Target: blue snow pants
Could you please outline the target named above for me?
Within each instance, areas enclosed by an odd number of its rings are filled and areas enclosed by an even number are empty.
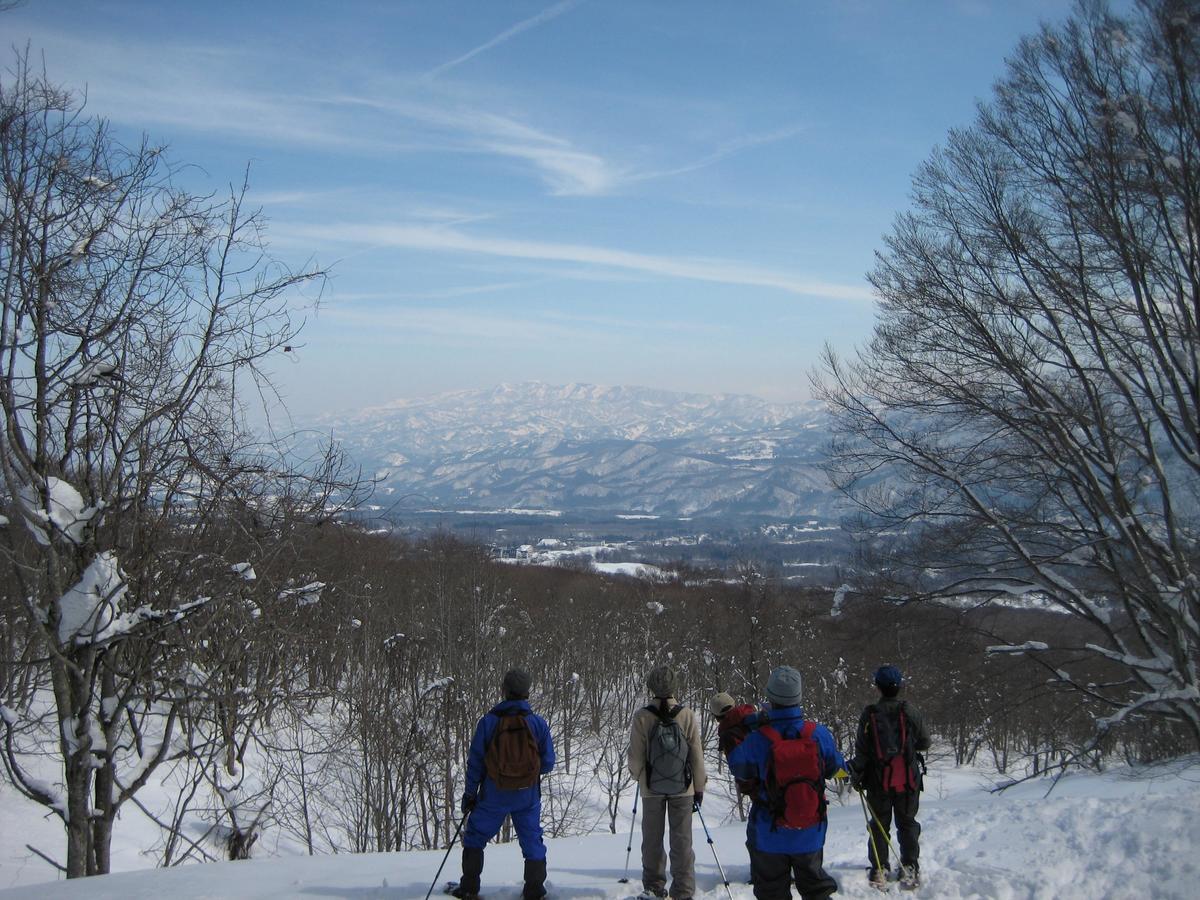
[[[462,839],[463,847],[483,849],[489,841],[497,835],[502,827],[505,816],[511,815],[524,859],[536,861],[546,859],[547,852],[543,839],[543,830],[540,823],[541,806],[540,785],[513,791],[501,791],[488,781],[477,805],[470,815]]]

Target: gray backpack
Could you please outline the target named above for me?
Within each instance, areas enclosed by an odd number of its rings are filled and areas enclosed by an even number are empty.
[[[680,704],[665,712],[658,707],[652,705],[645,708],[655,714],[657,720],[650,733],[647,745],[647,772],[649,789],[653,794],[668,795],[682,795],[691,783],[689,759],[690,748],[676,717],[683,708]]]

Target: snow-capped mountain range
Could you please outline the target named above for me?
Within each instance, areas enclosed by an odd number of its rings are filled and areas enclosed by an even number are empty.
[[[787,517],[828,513],[836,498],[819,464],[828,438],[828,415],[818,404],[772,404],[747,395],[701,395],[640,388],[525,383],[397,401],[320,423],[380,485],[378,497],[414,495],[413,504],[446,509],[545,509],[691,516],[741,514]]]

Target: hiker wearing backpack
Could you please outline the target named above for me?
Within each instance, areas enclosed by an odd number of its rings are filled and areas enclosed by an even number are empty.
[[[886,889],[889,861],[889,832],[894,815],[901,859],[898,878],[903,888],[912,889],[919,885],[919,837],[921,829],[917,820],[924,762],[920,755],[930,747],[930,740],[920,714],[911,704],[897,698],[903,683],[902,674],[894,665],[883,665],[874,674],[873,680],[880,693],[880,699],[863,710],[857,730],[855,753],[850,769],[853,784],[860,791],[865,790],[870,812],[868,850],[871,885]]]
[[[771,707],[759,717],[759,725],[729,754],[730,769],[739,780],[756,780],[760,786],[754,796],[747,830],[754,895],[759,900],[778,900],[791,897],[790,882],[794,880],[803,900],[823,900],[837,891],[838,884],[823,868],[823,850],[827,827],[824,782],[845,766],[829,729],[813,721],[806,721],[801,708],[802,680],[800,673],[790,666],[781,666],[771,672],[765,691]]]
[[[513,669],[505,674],[502,684],[505,699],[490,710],[477,724],[468,759],[465,790],[461,802],[462,815],[469,816],[463,835],[462,877],[450,893],[458,898],[478,898],[486,844],[499,832],[506,816],[511,816],[525,861],[523,899],[532,900],[545,896],[546,852],[540,820],[541,806],[540,778],[554,768],[555,756],[552,739],[546,721],[532,712],[528,700],[532,678],[523,670]]]
[[[652,670],[646,683],[655,702],[637,711],[633,718],[628,755],[629,772],[638,782],[643,801],[642,838],[642,897],[666,897],[667,858],[663,851],[664,832],[669,821],[670,896],[679,900],[690,900],[695,892],[694,857],[692,846],[692,813],[702,802],[706,779],[699,726],[694,712],[676,702],[677,678],[671,667],[662,666]]]
[[[718,749],[727,759],[734,748],[741,744],[758,722],[758,710],[753,704],[738,704],[730,694],[723,692],[714,695],[709,702],[709,711],[717,722],[718,736]],[[757,783],[734,779],[739,794],[753,796],[757,788]]]

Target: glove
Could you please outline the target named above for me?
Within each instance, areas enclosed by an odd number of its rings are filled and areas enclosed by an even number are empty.
[[[698,810],[701,808],[704,796],[703,792],[695,792],[693,799],[693,809]]]
[[[849,763],[849,777],[851,785],[855,790],[861,792],[864,785],[865,767],[858,760],[854,760]]]
[[[478,800],[477,795],[472,793],[464,793],[461,802],[461,810],[464,816],[472,812],[476,807]]]

